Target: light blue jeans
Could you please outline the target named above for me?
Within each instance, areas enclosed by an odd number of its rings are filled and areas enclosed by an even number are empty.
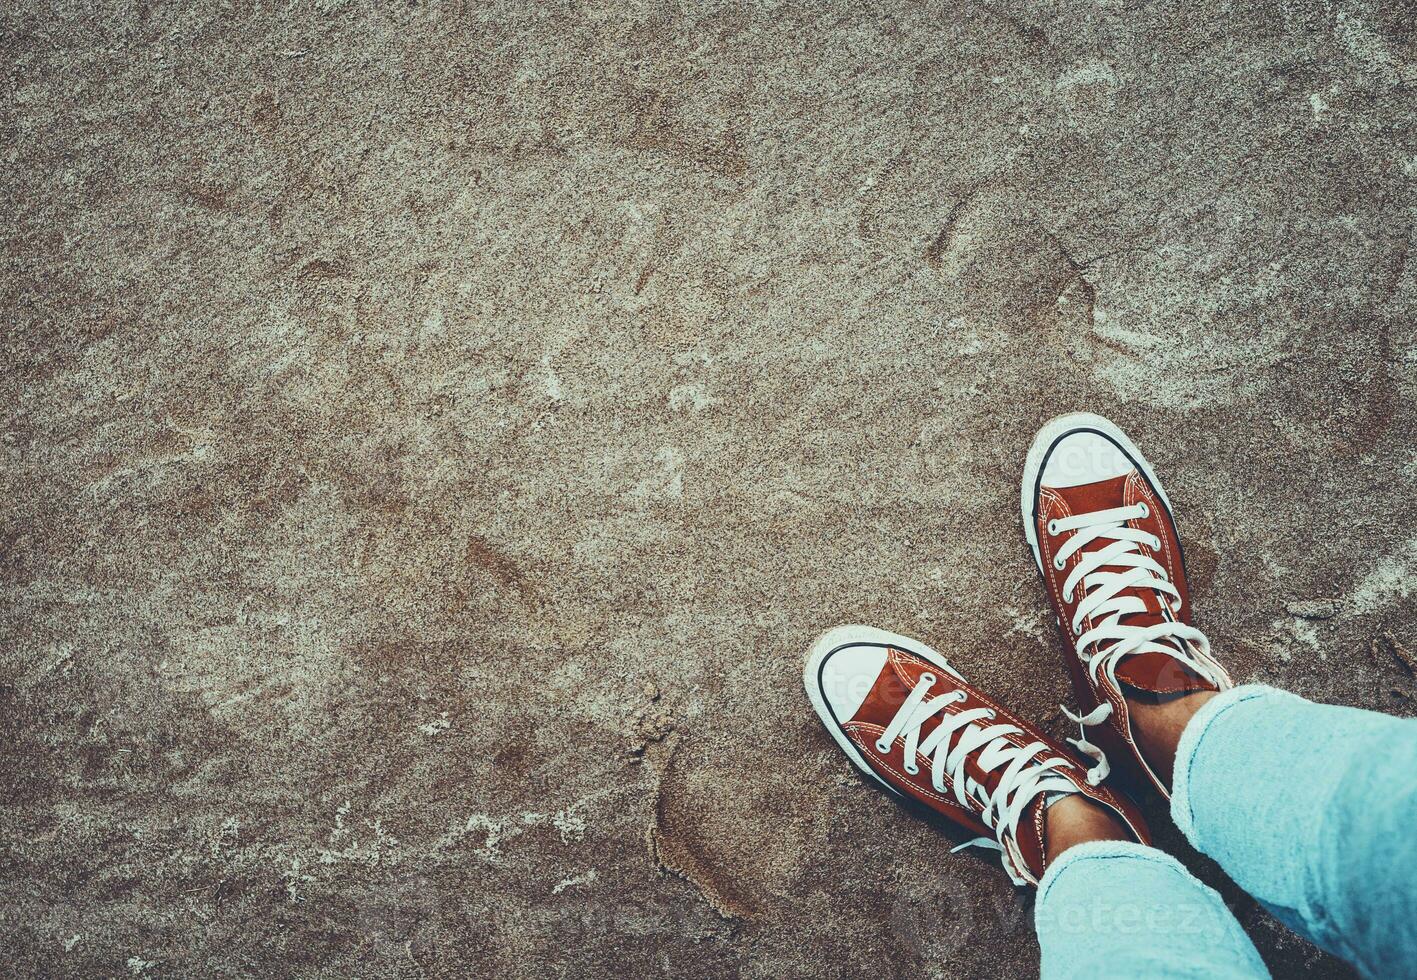
[[[1272,688],[1250,684],[1212,698],[1186,727],[1176,756],[1172,816],[1187,838],[1291,929],[1371,976],[1417,976],[1417,719],[1402,719],[1357,709],[1316,704]],[[1044,874],[1034,909],[1045,977],[1268,977],[1257,951],[1218,895],[1168,855],[1136,843],[1095,842],[1068,849]]]

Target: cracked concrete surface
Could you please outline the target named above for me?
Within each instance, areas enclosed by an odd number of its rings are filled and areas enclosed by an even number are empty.
[[[1413,229],[1417,34],[1401,3],[1176,4],[903,2],[849,5],[460,3],[39,3],[4,10],[4,404],[0,721],[4,763],[2,932],[16,973],[83,976],[1031,976],[1037,967],[1028,906],[988,856],[947,855],[955,836],[899,810],[850,774],[800,694],[800,658],[818,631],[849,620],[926,638],[986,688],[1060,732],[1061,656],[1015,514],[1020,459],[1037,425],[1081,407],[1117,418],[1153,458],[1178,508],[1200,620],[1233,673],[1342,703],[1413,713],[1417,562]],[[1344,974],[1221,883],[1275,973]],[[1213,883],[1219,872],[1182,848],[1153,803],[1162,838]]]

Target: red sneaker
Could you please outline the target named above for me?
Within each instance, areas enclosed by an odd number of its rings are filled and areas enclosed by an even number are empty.
[[[1044,867],[1044,808],[1058,795],[1079,793],[1113,810],[1141,843],[1150,843],[1145,821],[1130,800],[1086,781],[1084,762],[974,689],[939,653],[924,645],[888,632],[862,626],[839,626],[817,641],[805,665],[804,684],[810,701],[835,740],[857,766],[893,794],[922,804],[982,836],[961,846],[984,845],[1001,851],[1003,865],[1015,884],[1037,884]]]
[[[1133,738],[1125,692],[1159,695],[1229,688],[1233,682],[1211,654],[1208,639],[1192,623],[1182,550],[1167,496],[1143,455],[1118,427],[1097,415],[1081,413],[1056,418],[1042,428],[1028,453],[1022,481],[1021,503],[1025,532],[1041,572],[1061,628],[1074,653],[1067,658],[1080,713],[1065,712],[1081,725],[1082,737],[1072,743],[1098,761],[1091,778],[1098,782],[1108,774],[1108,751],[1134,761],[1137,769],[1167,798],[1170,794],[1141,752]],[[1088,727],[1098,727],[1089,740]]]

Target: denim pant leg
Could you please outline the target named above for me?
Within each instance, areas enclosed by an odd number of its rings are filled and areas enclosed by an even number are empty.
[[[1042,954],[1041,975],[1044,980],[1071,978],[1265,978],[1269,975],[1253,945],[1216,892],[1198,881],[1175,859],[1153,848],[1130,842],[1098,841],[1071,847],[1050,865],[1041,882],[1035,906],[1036,927]]]
[[[1177,753],[1172,815],[1194,847],[1212,857],[1237,882],[1291,928],[1370,975],[1417,975],[1417,721],[1357,709],[1317,704],[1271,688],[1253,685],[1227,691],[1209,701],[1188,725]]]

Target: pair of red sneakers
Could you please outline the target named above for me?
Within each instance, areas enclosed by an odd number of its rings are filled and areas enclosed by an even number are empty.
[[[840,626],[819,639],[805,663],[804,682],[809,698],[833,737],[856,765],[892,793],[917,801],[981,835],[975,842],[1000,849],[1004,866],[1016,884],[1037,884],[1044,867],[1046,806],[1074,792],[1110,809],[1141,843],[1149,842],[1147,827],[1131,799],[1100,784],[1109,772],[1109,752],[1166,795],[1167,790],[1134,738],[1125,693],[1143,697],[1231,687],[1229,676],[1210,653],[1208,640],[1190,621],[1190,602],[1180,544],[1168,499],[1147,461],[1119,427],[1094,414],[1074,414],[1054,419],[1039,432],[1026,458],[1020,499],[1024,528],[1060,625],[1072,649],[1066,661],[1079,705],[1080,738],[1068,740],[1078,751],[1059,744],[975,689],[943,656],[922,643],[866,626]]]

